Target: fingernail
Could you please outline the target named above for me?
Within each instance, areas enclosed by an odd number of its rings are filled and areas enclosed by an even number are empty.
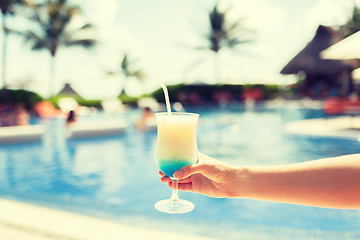
[[[182,176],[183,172],[180,170],[174,173],[174,177],[179,178]]]

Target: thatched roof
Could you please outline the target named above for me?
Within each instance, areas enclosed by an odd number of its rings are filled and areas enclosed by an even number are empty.
[[[63,95],[75,97],[82,98],[71,86],[69,83],[67,83],[63,86],[65,87],[56,95]]]
[[[332,60],[324,59],[320,58],[320,52],[325,49],[329,47],[342,39],[339,33],[334,30],[330,27],[320,25],[318,28],[314,37],[307,45],[304,49],[297,54],[281,71],[280,73],[285,74],[296,74],[301,71],[305,72],[307,76],[308,75],[333,75],[339,73],[347,68],[352,70],[359,66],[359,62],[356,60],[349,60],[345,61],[339,60]]]

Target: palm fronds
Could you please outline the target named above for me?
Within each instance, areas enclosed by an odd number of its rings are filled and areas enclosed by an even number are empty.
[[[360,8],[356,5],[354,5],[351,15],[345,23],[345,24],[339,27],[339,31],[344,38],[345,38],[360,30]]]
[[[96,45],[97,41],[89,36],[82,34],[94,28],[93,24],[87,23],[75,28],[73,24],[75,17],[81,14],[81,10],[78,6],[69,4],[66,0],[42,0],[35,3],[29,4],[29,19],[31,20],[32,26],[30,29],[22,33],[25,42],[29,44],[32,50],[48,50],[52,58],[51,65],[51,77],[54,81],[55,75],[55,57],[60,47],[74,47],[72,46],[82,47],[87,49]]]
[[[29,2],[26,0],[1,0],[0,3],[0,8],[3,15],[11,14],[11,15],[15,13],[15,10],[16,6],[23,5],[27,4]]]
[[[30,18],[36,26],[36,29],[30,30],[28,32],[24,33],[25,41],[31,43],[33,50],[40,50],[45,49],[49,50],[52,56],[55,56],[59,46],[78,46],[88,48],[92,47],[98,42],[94,39],[90,38],[82,38],[80,33],[92,29],[93,25],[88,23],[81,26],[81,27],[74,29],[69,29],[70,26],[75,16],[79,15],[81,12],[79,7],[75,5],[69,5],[66,0],[49,0],[39,4],[33,4],[33,13]]]
[[[207,41],[209,45],[206,47],[210,50],[216,53],[225,47],[230,48],[236,47],[241,44],[252,42],[252,38],[251,37],[252,31],[244,27],[243,21],[242,19],[232,22],[228,21],[228,15],[229,9],[224,11],[219,10],[217,3],[209,13],[208,17],[209,25],[207,33],[203,36]]]
[[[111,76],[118,75],[120,75],[123,82],[123,88],[120,94],[121,95],[125,94],[125,90],[127,83],[130,79],[135,79],[140,82],[142,82],[145,80],[146,76],[144,72],[136,66],[137,59],[130,59],[128,53],[124,53],[120,62],[119,68],[115,71],[111,70],[107,70],[106,73]]]

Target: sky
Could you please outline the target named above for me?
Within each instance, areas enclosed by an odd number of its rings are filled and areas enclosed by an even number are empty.
[[[130,58],[138,60],[135,65],[147,74],[144,83],[139,84],[136,80],[128,81],[127,88],[128,94],[135,96],[152,91],[160,87],[153,76],[155,72],[166,85],[183,82],[232,83],[263,83],[288,84],[294,79],[290,76],[281,76],[279,72],[313,37],[319,24],[330,26],[343,24],[351,13],[351,8],[359,0],[305,0],[299,1],[277,0],[221,0],[220,9],[229,9],[229,21],[243,19],[244,25],[255,31],[254,42],[240,45],[236,50],[224,49],[219,52],[220,80],[215,77],[215,59],[212,53],[194,49],[205,45],[198,33],[207,28],[207,14],[215,2],[214,0],[134,0],[130,1],[124,0],[67,0],[71,3],[78,4],[82,10],[82,16],[75,19],[73,27],[89,21],[97,27],[91,34],[100,42],[94,50],[85,50],[81,48],[60,48],[56,56],[56,78],[50,79],[50,54],[46,51],[31,51],[30,46],[17,36],[9,37],[7,56],[7,82],[14,88],[20,85],[43,96],[49,96],[51,87],[58,91],[63,87],[64,83],[70,83],[79,94],[88,99],[109,99],[117,97],[121,91],[124,80],[120,75],[110,76],[107,71],[118,71],[123,52],[127,52]],[[22,18],[9,18],[8,23],[9,27],[25,29],[28,25]],[[1,35],[0,44],[3,40]]]

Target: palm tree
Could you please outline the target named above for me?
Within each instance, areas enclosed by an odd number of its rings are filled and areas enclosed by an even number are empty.
[[[93,47],[98,42],[94,39],[86,37],[81,37],[82,33],[93,28],[91,24],[87,23],[78,28],[74,29],[69,28],[75,16],[81,13],[80,8],[74,5],[69,5],[66,0],[48,0],[45,2],[32,5],[32,14],[30,18],[35,24],[37,26],[37,30],[30,30],[24,33],[25,41],[31,43],[32,50],[48,50],[51,56],[51,67],[50,72],[52,81],[55,81],[55,58],[58,51],[59,47],[68,47],[77,46],[87,48]],[[50,94],[54,94],[53,89]],[[54,86],[54,82],[50,85]]]
[[[138,61],[134,59],[129,59],[128,54],[129,53],[124,53],[118,70],[114,71],[108,71],[107,73],[110,75],[118,75],[122,76],[120,77],[125,79],[122,90],[121,91],[120,96],[125,95],[126,91],[126,81],[127,83],[129,79],[136,79],[140,82],[143,82],[145,78],[145,75],[143,71],[135,67],[135,63]]]
[[[358,6],[354,3],[354,7],[353,7],[351,16],[348,19],[345,23],[345,24],[339,27],[339,31],[341,35],[345,38],[360,30],[360,10]]]
[[[7,16],[12,15],[16,12],[14,10],[17,5],[22,5],[26,3],[28,1],[24,0],[1,0],[0,3],[0,7],[2,14],[2,24],[3,36],[2,57],[2,82],[3,88],[7,88],[6,73],[6,67],[7,51],[6,53],[7,48],[7,44],[8,36],[10,32],[6,25]]]
[[[219,58],[219,54],[221,50],[225,48],[234,49],[238,47],[239,45],[247,43],[252,42],[252,37],[250,36],[254,33],[249,29],[244,27],[242,20],[231,22],[228,19],[228,15],[230,8],[224,11],[219,10],[218,3],[213,7],[208,14],[208,28],[203,35],[201,34],[202,39],[205,40],[206,44],[205,46],[196,47],[196,49],[210,51],[214,53],[215,59],[215,68],[214,66],[216,82],[220,80]]]

